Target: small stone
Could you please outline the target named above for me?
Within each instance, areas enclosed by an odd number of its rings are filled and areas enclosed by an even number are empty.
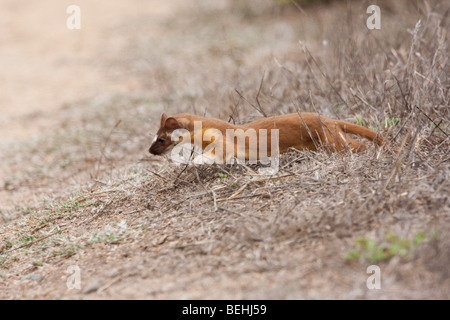
[[[28,280],[37,281],[44,279],[43,278],[41,275],[37,274],[29,274],[25,276],[22,279],[22,281]]]
[[[94,280],[94,281],[87,285],[83,291],[81,292],[84,294],[88,294],[94,292],[96,292],[102,285],[101,281],[97,280]]]

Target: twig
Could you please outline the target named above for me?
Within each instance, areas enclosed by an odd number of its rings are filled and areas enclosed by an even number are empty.
[[[181,175],[186,170],[190,163],[189,161],[188,161],[183,169],[177,176],[173,182],[173,186],[175,186],[175,184]],[[194,146],[193,145],[191,152],[191,154],[189,158],[190,160],[194,152]]]
[[[251,198],[257,197],[263,195],[263,193],[259,193],[257,194],[251,195],[238,197],[232,198],[227,198],[217,199],[217,202],[231,201],[236,200]]]
[[[306,124],[301,115],[301,113],[298,109],[297,112],[299,116],[299,117],[307,131],[311,138],[314,144],[317,149],[318,150],[319,150],[319,146],[320,146],[317,142],[313,135],[312,134],[309,128]]]
[[[264,117],[267,117],[267,115],[261,106],[260,102],[259,101],[259,97],[262,87],[264,79],[265,74],[265,70],[264,72],[260,83],[259,89],[257,93],[256,98],[255,98],[259,108],[262,113],[263,113]]]
[[[211,193],[213,198],[214,205],[214,209],[216,212],[218,208],[217,206],[216,195],[214,191],[215,190],[209,189],[208,191],[208,188],[204,185],[199,176],[198,173],[197,167],[194,164],[195,173],[198,181],[207,193]]]
[[[254,109],[261,113],[264,117],[268,117],[267,116],[263,110],[254,105],[250,102],[235,88],[235,90],[241,98],[251,105]]]
[[[121,122],[121,120],[119,120],[114,126],[109,133],[102,148],[100,157],[99,158],[97,161],[96,166],[96,170],[94,176],[95,177],[97,177],[100,169],[100,165],[105,155],[105,150],[110,140],[112,134],[114,130],[118,127]]]
[[[432,122],[432,123],[436,126],[434,127],[439,129],[448,137],[449,135],[441,128],[439,126],[442,121],[437,124],[418,106],[416,105],[413,106],[415,107],[425,115],[428,120]]]
[[[62,229],[60,229],[45,236],[33,241],[22,245],[16,248],[8,249],[10,250],[5,251],[5,253],[12,252],[25,247],[28,247],[39,242],[48,238],[54,235],[67,230],[70,227],[66,227]]]
[[[445,89],[438,83],[428,78],[416,71],[415,70],[415,74],[428,81],[434,84],[439,88],[443,90]]]
[[[312,60],[316,65],[319,71],[328,83],[333,90],[339,97],[344,104],[347,105],[348,105],[347,103],[340,94],[337,90],[332,84],[330,80],[327,75],[323,72],[320,66],[312,55],[307,48],[305,44],[300,41],[299,42],[300,44],[305,53],[307,52],[311,58]]]
[[[411,118],[412,114],[411,112],[408,117],[403,123],[399,130],[398,131],[391,140],[394,141],[395,141],[400,132],[401,132],[406,125],[410,118]]]
[[[104,213],[105,211],[118,196],[119,195],[116,195],[105,204],[102,209],[98,211],[95,215],[90,218],[83,221],[77,224],[80,225],[86,223],[88,223],[94,220]]]
[[[152,173],[154,175],[161,179],[161,180],[166,181],[166,179],[157,173],[152,170],[148,169],[146,169],[147,171]]]
[[[229,197],[228,199],[232,199],[236,197],[251,183],[249,182],[246,183],[240,188]]]
[[[411,134],[411,130],[409,130],[407,134],[403,140],[399,149],[395,163],[390,176],[386,182],[383,188],[383,190],[386,190],[392,179],[396,176],[398,171],[401,166],[401,160],[402,152],[405,146],[407,141],[409,138]]]

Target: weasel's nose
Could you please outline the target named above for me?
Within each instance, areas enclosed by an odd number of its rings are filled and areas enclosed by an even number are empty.
[[[154,155],[159,155],[165,150],[161,150],[161,147],[156,145],[155,144],[154,142],[149,149],[149,152]]]

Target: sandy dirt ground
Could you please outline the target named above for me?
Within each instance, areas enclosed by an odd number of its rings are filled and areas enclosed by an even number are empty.
[[[0,36],[0,67],[1,71],[0,106],[0,149],[6,149],[29,140],[57,132],[63,128],[74,124],[70,119],[62,119],[63,109],[66,104],[104,96],[110,94],[132,94],[142,88],[142,82],[138,81],[135,75],[116,67],[111,61],[118,56],[117,50],[123,48],[129,40],[142,32],[148,37],[157,39],[164,36],[166,31],[162,21],[170,21],[185,2],[175,1],[80,1],[76,3],[81,8],[81,29],[74,30],[68,29],[66,23],[70,16],[66,11],[72,1],[47,0],[36,2],[7,0],[1,3],[0,26],[4,31]],[[0,207],[11,208],[22,203],[36,203],[35,192],[29,190],[12,194],[6,194],[3,189],[0,193]],[[9,173],[9,167],[3,163],[0,167],[0,175],[4,176]],[[147,19],[143,30],[133,22],[143,18]]]
[[[0,101],[1,123],[0,133],[2,146],[14,141],[28,139],[43,132],[56,129],[60,125],[55,114],[65,103],[112,92],[132,93],[140,85],[129,74],[117,72],[107,61],[115,55],[115,50],[122,47],[130,37],[136,36],[136,31],[143,32],[136,27],[117,29],[120,24],[132,25],[131,21],[144,16],[152,23],[145,30],[146,36],[157,37],[164,37],[164,29],[160,23],[162,19],[170,19],[180,5],[179,1],[88,1],[76,1],[81,10],[81,30],[69,30],[65,24],[70,15],[65,11],[72,2],[68,1],[46,0],[38,2],[5,0],[1,5],[1,28],[8,32],[2,32],[0,39],[1,49],[0,53],[1,83]]]

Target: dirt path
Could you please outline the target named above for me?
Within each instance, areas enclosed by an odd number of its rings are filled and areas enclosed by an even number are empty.
[[[145,29],[145,36],[157,39],[166,35],[162,22],[168,22],[180,7],[180,1],[171,1],[155,0],[151,1],[135,0],[130,1],[112,0],[91,1],[85,0],[75,1],[44,0],[38,2],[6,0],[0,3],[0,29],[6,31],[0,34],[0,128],[0,156],[2,151],[27,141],[53,134],[75,124],[65,116],[64,106],[69,104],[110,95],[131,95],[142,88],[142,83],[136,79],[136,75],[119,68],[112,61],[123,52],[117,53],[131,39],[137,38],[143,31],[137,21],[146,16]],[[0,188],[0,207],[7,209],[35,204],[46,191],[37,187],[18,190],[14,193],[8,192],[6,184],[4,188]],[[70,4],[77,4],[81,10],[81,30],[70,30],[65,26],[69,15],[65,11]],[[0,163],[0,176],[5,184],[6,177],[11,174],[11,164]],[[21,168],[17,166],[13,169],[19,173]],[[30,167],[22,167],[24,172]]]
[[[108,65],[108,59],[114,56],[116,48],[121,48],[128,39],[143,31],[132,23],[144,15],[153,23],[145,32],[146,36],[163,37],[165,32],[161,27],[161,20],[168,19],[173,15],[180,2],[157,0],[150,1],[136,0],[129,1],[113,0],[89,1],[85,0],[73,1],[45,0],[37,2],[10,0],[5,0],[0,3],[0,28],[4,31],[0,35],[0,83],[0,147],[17,140],[24,140],[59,127],[58,119],[53,113],[67,103],[109,93],[131,93],[139,87],[139,83],[129,74],[115,70],[114,65]],[[65,9],[71,4],[77,4],[81,10],[81,30],[69,30],[66,26],[66,20],[69,16]]]

